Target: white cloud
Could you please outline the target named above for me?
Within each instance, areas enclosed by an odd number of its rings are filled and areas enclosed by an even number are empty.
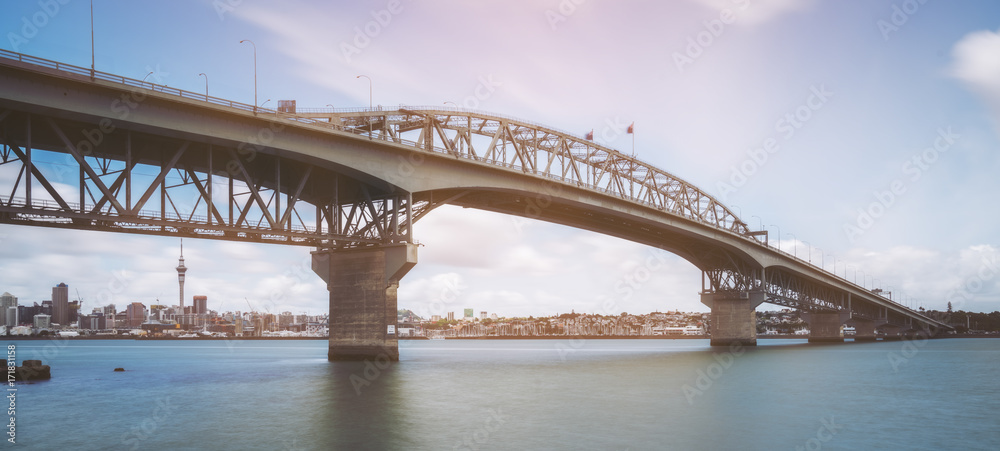
[[[951,69],[951,75],[965,83],[968,88],[982,97],[982,99],[992,110],[998,133],[1000,133],[1000,56],[1000,32],[984,31],[978,31],[965,35],[952,49],[953,63]]]

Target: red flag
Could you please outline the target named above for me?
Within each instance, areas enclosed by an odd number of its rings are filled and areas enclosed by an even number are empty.
[[[629,134],[633,134],[634,132],[634,122],[628,127],[627,132]]]
[[[593,140],[594,134],[593,128],[591,131],[586,134],[585,138],[588,140]]]

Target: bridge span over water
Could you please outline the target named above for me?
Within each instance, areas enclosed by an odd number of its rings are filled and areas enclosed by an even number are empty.
[[[401,279],[418,261],[412,225],[435,208],[447,204],[543,220],[631,240],[677,254],[703,271],[701,301],[711,308],[712,345],[756,344],[754,308],[765,302],[802,310],[811,327],[810,341],[843,341],[841,325],[853,323],[857,340],[874,340],[878,329],[888,337],[945,329],[946,325],[803,260],[767,245],[766,231],[754,231],[713,196],[682,179],[627,154],[550,127],[492,113],[435,107],[401,107],[388,109],[268,109],[24,55],[0,50],[0,167],[14,176],[0,178],[0,223],[294,245],[313,247],[313,269],[327,282],[330,293],[330,359],[353,359],[385,355],[396,360],[396,290]]]

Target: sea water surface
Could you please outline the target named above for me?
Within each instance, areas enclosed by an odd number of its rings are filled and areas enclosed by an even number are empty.
[[[305,450],[320,449],[426,450],[549,449],[640,450],[885,450],[1000,449],[1000,339],[962,339],[817,345],[798,340],[760,340],[757,347],[710,349],[707,340],[565,340],[461,340],[400,342],[401,362],[327,362],[325,340],[136,341],[122,340],[5,341],[16,346],[17,360],[39,358],[52,367],[51,381],[16,384],[16,445],[6,444],[9,449]]]

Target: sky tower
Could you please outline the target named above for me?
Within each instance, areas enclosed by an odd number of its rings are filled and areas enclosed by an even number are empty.
[[[183,249],[183,240],[181,237],[181,242],[179,263],[176,269],[178,273],[179,289],[180,302],[179,304],[180,308],[178,314],[184,314],[184,291],[185,273],[187,269],[184,264]]]

